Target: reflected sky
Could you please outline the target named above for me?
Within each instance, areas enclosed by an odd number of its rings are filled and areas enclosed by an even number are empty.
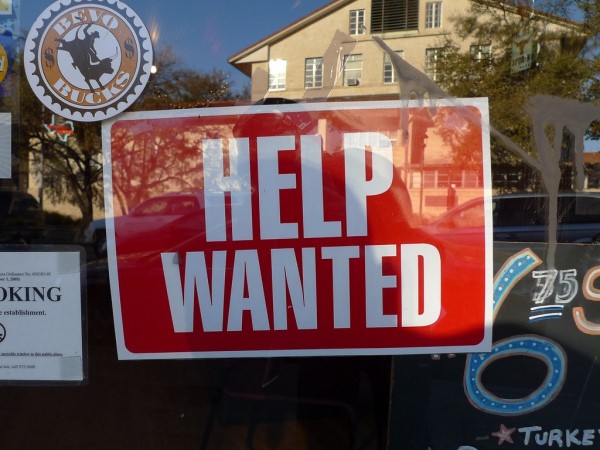
[[[188,67],[204,71],[209,71],[216,68],[230,73],[234,91],[240,90],[250,80],[227,63],[227,58],[285,26],[327,4],[328,0],[284,0],[276,2],[269,0],[248,1],[244,0],[229,0],[214,2],[203,0],[192,2],[188,0],[126,0],[125,3],[135,10],[145,23],[152,37],[157,51],[166,46],[171,46]],[[46,0],[21,0],[21,21],[22,33],[26,35],[31,25],[39,14],[52,3]]]

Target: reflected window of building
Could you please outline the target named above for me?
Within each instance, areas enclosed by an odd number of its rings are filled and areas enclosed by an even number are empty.
[[[436,172],[435,175],[435,185],[431,187],[442,187],[444,188],[449,187],[450,183],[449,181],[450,179],[449,174],[446,172]]]
[[[491,44],[474,44],[470,46],[470,54],[473,59],[479,61],[485,61],[490,59],[491,55]]]
[[[362,54],[352,54],[344,56],[343,82],[344,86],[359,86],[362,75]]]
[[[322,57],[315,57],[311,58],[307,58],[305,61],[305,88],[318,88],[322,87],[323,83]]]
[[[391,58],[389,54],[385,53],[384,55],[383,80],[385,84],[388,84],[397,82],[396,72],[393,66]],[[403,51],[396,51],[395,53],[403,59]]]
[[[287,61],[278,59],[269,61],[269,90],[284,90],[286,87],[286,77]]]
[[[417,30],[419,17],[419,0],[372,0],[371,23],[371,33],[395,31]]]
[[[482,187],[483,180],[481,178],[476,172],[464,171],[449,173],[447,169],[427,169],[429,170],[424,170],[422,176],[424,188],[446,188],[453,184],[457,188],[475,188]]]
[[[441,21],[442,1],[437,2],[430,2],[426,3],[426,13],[425,28],[429,29],[436,28],[441,28]]]
[[[438,73],[438,62],[442,56],[443,48],[427,48],[425,56],[425,72],[431,80],[437,81],[439,76]]]
[[[437,184],[437,177],[438,173],[435,171],[424,171],[423,175],[423,179],[424,187],[427,188],[435,188]]]
[[[349,20],[349,31],[350,35],[358,35],[365,34],[365,9],[360,9],[358,10],[351,10]]]

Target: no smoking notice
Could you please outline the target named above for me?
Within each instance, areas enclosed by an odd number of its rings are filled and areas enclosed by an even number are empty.
[[[75,382],[83,380],[82,309],[81,296],[80,254],[75,252],[0,252],[0,380],[23,381],[70,381]]]

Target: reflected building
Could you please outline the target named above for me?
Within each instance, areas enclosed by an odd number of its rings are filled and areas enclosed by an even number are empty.
[[[384,0],[334,0],[318,10],[253,44],[230,57],[229,63],[252,79],[252,101],[267,98],[281,98],[296,101],[351,101],[408,99],[411,93],[403,91],[423,83],[433,86],[439,81],[438,70],[444,56],[444,44],[456,37],[454,17],[466,14],[473,3],[491,7],[490,14],[507,12],[517,20],[522,17],[535,22],[535,26],[562,36],[580,32],[576,23],[504,2],[461,0],[442,0],[432,1],[406,0],[391,2]],[[395,129],[383,131],[394,147],[395,162],[410,193],[414,211],[425,223],[442,214],[453,205],[469,201],[482,186],[483,176],[470,168],[478,163],[469,159],[469,114],[460,119],[463,129],[456,129],[457,138],[443,133],[452,117],[441,115],[432,110],[413,110]],[[495,52],[502,51],[498,42],[460,40],[461,52],[469,52],[475,60],[489,60]],[[513,50],[515,70],[522,70],[533,63],[535,46],[529,37],[520,34]],[[392,62],[397,55],[416,70],[405,76],[399,77]],[[378,40],[392,51],[384,51]]]
[[[397,55],[436,82],[445,42],[456,37],[454,17],[468,13],[473,3],[492,7],[491,13],[514,15],[517,21],[524,18],[537,28],[555,33],[557,43],[564,36],[581,33],[579,24],[501,1],[463,0],[404,0],[392,2],[388,0],[333,0],[321,8],[240,51],[229,58],[229,63],[252,80],[252,100],[257,101],[265,97],[278,97],[296,100],[324,99],[399,98],[399,78],[393,66],[391,55],[384,52],[374,39],[380,38]],[[469,52],[475,60],[489,59],[499,48],[499,43],[461,39],[461,52]],[[519,35],[515,41],[514,70],[531,66],[531,38]]]

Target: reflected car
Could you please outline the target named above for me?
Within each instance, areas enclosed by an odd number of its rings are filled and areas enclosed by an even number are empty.
[[[106,256],[107,247],[106,238],[106,224],[105,219],[99,219],[92,221],[84,231],[83,236],[83,244],[87,244],[92,246],[97,256],[103,257]]]
[[[129,242],[133,243],[137,240],[143,240],[150,236],[159,236],[164,239],[177,238],[182,226],[196,227],[196,220],[186,225],[191,215],[199,215],[203,201],[202,194],[193,192],[179,192],[177,193],[170,193],[150,198],[131,209],[127,215],[115,217],[115,227],[117,231],[126,241],[129,236]],[[106,256],[107,249],[106,230],[106,219],[99,219],[90,223],[84,233],[84,244],[92,245],[97,255],[101,257]],[[162,233],[155,233],[160,229]]]
[[[42,242],[46,235],[46,231],[43,213],[39,203],[33,196],[25,192],[15,191],[0,191],[0,243],[7,244],[37,243]]]
[[[548,196],[543,194],[528,193],[495,195],[492,199],[493,221],[493,241],[520,242],[546,242],[548,238]],[[560,193],[558,197],[557,232],[557,241],[564,243],[600,243],[600,193],[586,192],[577,193]],[[470,236],[481,231],[470,226],[473,216],[483,215],[483,199],[477,198],[466,202],[451,210],[425,227],[429,233],[440,236],[451,234],[457,239],[467,242]]]

